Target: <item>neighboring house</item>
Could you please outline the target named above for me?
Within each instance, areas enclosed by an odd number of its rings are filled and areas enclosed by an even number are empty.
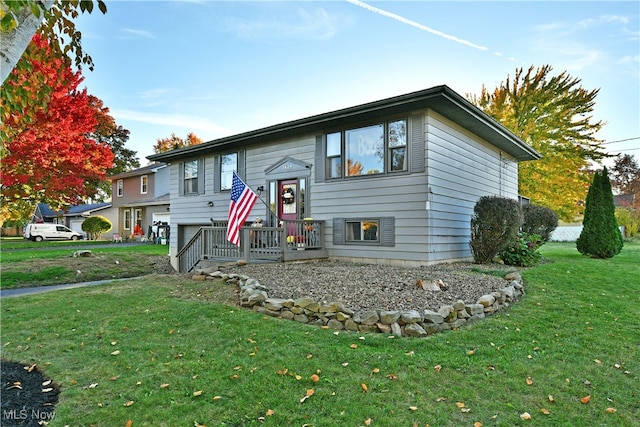
[[[179,149],[149,156],[149,160],[169,163],[171,199],[171,253],[173,266],[178,268],[177,255],[202,228],[227,219],[232,173],[235,169],[248,186],[259,192],[264,203],[257,202],[249,219],[261,216],[271,227],[281,220],[301,220],[308,217],[323,222],[323,243],[329,257],[356,261],[416,265],[470,259],[470,221],[475,204],[481,196],[494,195],[518,199],[518,162],[539,159],[540,155],[511,132],[447,86],[439,86],[424,90],[280,124]]]
[[[149,230],[155,223],[170,224],[169,199],[169,169],[165,163],[154,163],[128,172],[122,173],[109,177],[112,183],[112,205],[117,211],[117,220],[114,224],[113,232],[125,236],[130,236],[134,233],[136,225],[139,224],[144,236],[149,237]]]
[[[83,233],[82,224],[87,217],[99,215],[103,216],[115,224],[115,218],[111,213],[111,202],[105,202],[101,203],[85,204],[71,207],[66,210],[53,211],[48,204],[42,203],[38,203],[32,216],[32,222],[40,222],[62,224],[75,231]]]

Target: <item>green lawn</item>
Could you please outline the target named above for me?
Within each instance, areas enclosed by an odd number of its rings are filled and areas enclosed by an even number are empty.
[[[524,272],[526,298],[502,313],[465,328],[420,339],[333,331],[272,318],[228,304],[234,299],[233,289],[215,282],[193,282],[174,276],[154,276],[117,284],[2,300],[2,358],[37,365],[63,387],[52,426],[124,426],[130,419],[132,426],[385,426],[519,426],[640,426],[640,308],[639,244],[627,244],[620,255],[606,261],[582,257],[571,244],[548,244],[542,249],[549,262]],[[527,412],[532,420],[521,419]]]
[[[75,242],[33,242],[11,239],[3,239],[0,254],[0,288],[5,289],[62,284],[120,278],[137,277],[155,272],[154,261],[160,256],[167,256],[169,246],[148,244],[133,245],[114,244],[110,242],[79,241]],[[91,251],[93,257],[72,257],[78,248]]]

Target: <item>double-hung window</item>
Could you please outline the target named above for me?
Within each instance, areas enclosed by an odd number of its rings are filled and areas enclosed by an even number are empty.
[[[233,172],[238,170],[238,153],[230,153],[221,155],[220,176],[220,189],[224,191],[225,190],[231,190],[232,186]]]
[[[118,179],[116,183],[116,196],[119,197],[123,197],[124,188],[123,181],[122,179]]]
[[[193,160],[184,163],[184,194],[198,194],[198,160]]]
[[[407,119],[399,119],[356,128],[346,129],[342,131],[326,134],[326,164],[327,178],[346,178],[358,176],[387,174],[396,172],[407,171]]]
[[[205,190],[204,185],[204,179],[205,175],[204,166],[204,159],[187,160],[180,164],[180,194],[185,195],[192,195],[203,194]]]
[[[148,190],[148,176],[146,175],[142,175],[140,178],[140,190],[141,194],[147,194]]]

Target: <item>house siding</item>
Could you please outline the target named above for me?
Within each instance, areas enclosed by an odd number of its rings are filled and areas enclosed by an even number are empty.
[[[445,260],[467,259],[472,256],[469,245],[470,235],[470,222],[476,202],[481,196],[494,195],[517,199],[517,162],[488,143],[435,112],[430,110],[426,120],[427,158],[427,170],[429,175],[430,201],[428,224],[429,235],[428,240],[429,253],[428,262],[437,262]]]
[[[304,216],[324,221],[324,242],[330,257],[357,261],[409,265],[422,265],[440,262],[471,259],[470,241],[470,223],[474,207],[480,197],[493,195],[517,199],[518,160],[530,160],[540,157],[535,151],[489,119],[463,99],[450,98],[449,90],[440,88],[444,95],[434,100],[427,99],[418,108],[415,103],[399,106],[395,102],[406,102],[405,98],[388,99],[388,114],[378,114],[378,103],[362,105],[362,110],[347,109],[331,113],[331,121],[321,115],[206,143],[201,147],[194,147],[151,158],[169,162],[169,186],[171,197],[171,255],[175,265],[178,250],[203,226],[209,225],[211,220],[226,220],[229,206],[229,191],[216,191],[217,156],[236,150],[241,152],[239,174],[252,189],[263,186],[265,191],[250,213],[250,222],[257,216],[268,218],[269,180],[306,177],[306,209]],[[328,132],[359,127],[400,117],[408,117],[407,171],[327,180],[325,174],[324,136]],[[336,237],[342,219],[379,219],[382,224],[393,225],[393,235],[383,228],[384,238],[380,245],[348,242]],[[194,195],[181,195],[181,164],[191,160],[204,161],[204,191]],[[291,176],[285,176],[288,169],[293,171]],[[292,169],[280,168],[287,163]]]

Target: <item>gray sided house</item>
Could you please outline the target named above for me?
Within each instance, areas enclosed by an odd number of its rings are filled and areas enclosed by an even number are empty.
[[[149,237],[149,229],[156,223],[164,223],[169,224],[170,220],[169,203],[169,169],[165,163],[153,163],[143,167],[109,177],[112,183],[112,207],[117,210],[117,220],[114,224],[113,232],[125,238],[134,234],[136,224],[139,224],[145,237]]]
[[[308,247],[316,247],[318,255],[361,262],[419,265],[470,259],[470,221],[474,206],[481,196],[492,195],[518,199],[518,162],[539,159],[540,155],[511,132],[447,86],[439,86],[424,90],[280,124],[148,157],[170,165],[171,221],[170,250],[174,267],[184,272],[185,267],[178,258],[204,229],[224,224],[228,213],[231,179],[234,170],[262,199],[254,207],[249,219],[263,218],[266,226],[279,227],[285,231],[251,248],[284,245],[285,235],[289,245],[298,243],[299,234]],[[223,242],[203,239],[197,244],[203,247],[218,246]]]

